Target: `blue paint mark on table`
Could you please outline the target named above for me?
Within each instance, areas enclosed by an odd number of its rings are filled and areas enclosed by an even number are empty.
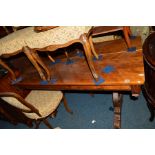
[[[44,80],[40,81],[40,84],[43,85],[47,85],[48,83],[48,81],[47,80]]]
[[[60,59],[56,59],[55,62],[51,62],[51,65],[54,65],[62,62],[61,61]]]
[[[64,63],[67,65],[73,64],[74,62],[74,60],[69,59]]]
[[[129,49],[128,47],[128,52],[135,52],[136,51],[136,47],[130,47]]]
[[[97,81],[95,79],[94,82],[96,85],[99,85],[105,81],[106,80],[101,77],[99,77]]]
[[[107,73],[109,73],[115,70],[115,68],[113,66],[109,65],[102,69],[102,72]]]
[[[51,84],[55,84],[57,81],[57,79],[55,78],[53,78],[50,80]]]

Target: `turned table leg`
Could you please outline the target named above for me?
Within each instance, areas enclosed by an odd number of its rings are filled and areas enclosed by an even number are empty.
[[[114,127],[115,129],[119,129],[121,126],[121,109],[122,103],[123,95],[117,92],[113,92],[112,96],[114,109]]]
[[[139,85],[132,85],[131,88],[131,92],[133,97],[138,97],[140,94],[141,90],[141,86]]]

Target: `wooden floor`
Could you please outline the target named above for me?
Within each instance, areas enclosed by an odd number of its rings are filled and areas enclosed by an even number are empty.
[[[96,51],[102,56],[101,60],[94,61],[95,68],[100,77],[106,80],[98,85],[95,83],[84,57],[80,57],[75,55],[70,58],[73,60],[73,64],[66,64],[66,58],[63,58],[60,63],[52,65],[48,59],[44,60],[50,69],[52,74],[52,78],[56,79],[56,83],[49,83],[44,85],[40,84],[41,80],[38,74],[34,68],[30,63],[18,65],[22,73],[23,80],[15,85],[22,88],[35,89],[33,88],[40,89],[44,89],[67,90],[105,90],[130,91],[132,85],[142,85],[144,82],[144,73],[142,53],[142,48],[141,41],[140,37],[136,37],[136,38],[132,40],[132,46],[135,46],[137,48],[136,52],[128,52],[126,45],[124,40],[122,39],[100,43],[95,44]],[[109,68],[113,70],[108,73],[102,71]]]

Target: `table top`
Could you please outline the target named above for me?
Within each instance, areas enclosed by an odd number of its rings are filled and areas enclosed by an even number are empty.
[[[95,82],[88,67],[87,63],[84,56],[74,55],[76,56],[71,57],[72,63],[66,65],[66,58],[61,59],[61,62],[55,64],[51,64],[51,62],[47,59],[45,61],[51,71],[53,80],[45,84],[41,84],[41,80],[37,72],[31,64],[23,69],[21,74],[24,80],[16,84],[17,87],[32,89],[68,90],[109,90],[130,91],[132,85],[142,85],[144,82],[144,70],[143,65],[142,48],[141,41],[140,37],[137,37],[131,41],[132,46],[136,46],[137,50],[134,52],[128,52],[124,39],[119,39],[111,41],[107,41],[102,43],[96,43],[95,48],[97,52],[100,56],[100,60],[94,60],[94,65],[96,70],[100,77],[100,82]]]

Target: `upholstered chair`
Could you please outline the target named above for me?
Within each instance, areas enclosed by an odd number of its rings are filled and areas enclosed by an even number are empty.
[[[19,95],[15,93],[11,92],[6,92],[0,93],[0,98],[9,104],[17,108],[27,117],[32,120],[34,120],[36,124],[36,128],[38,128],[41,121],[43,121],[49,128],[53,128],[49,123],[47,120],[48,116],[52,116],[55,114],[58,107],[62,99],[64,101],[64,105],[66,110],[71,113],[72,113],[67,104],[65,97],[61,91],[52,91],[32,90],[26,97],[25,99],[23,98]]]
[[[74,43],[80,43],[83,45],[86,59],[87,59],[88,65],[92,74],[95,79],[99,79],[93,64],[92,57],[91,48],[88,40],[91,28],[91,26],[59,26],[52,29],[47,30],[49,31],[39,32],[39,33],[34,30],[34,27],[30,27],[22,29],[12,33],[5,37],[1,39],[0,40],[0,57],[6,56],[10,56],[16,54],[23,51],[37,70],[42,80],[50,80],[51,76],[51,74],[48,68],[43,62],[39,56],[38,53],[40,51],[54,51],[58,49],[59,48],[64,48]],[[14,79],[15,79],[15,75],[13,71],[0,59],[0,64],[10,71],[13,78]],[[47,78],[44,72],[44,70],[47,74]]]

